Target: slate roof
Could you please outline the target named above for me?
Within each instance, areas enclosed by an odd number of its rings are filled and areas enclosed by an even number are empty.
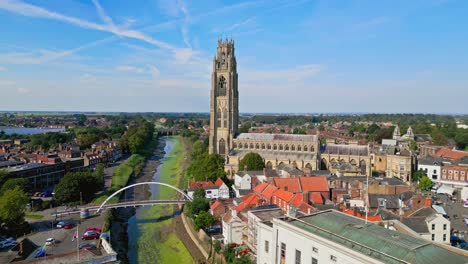
[[[399,207],[399,196],[397,195],[393,195],[375,194],[369,194],[369,200],[370,206],[371,208],[375,208],[379,207],[379,202],[378,204],[379,199],[384,199],[386,200],[385,204],[386,204],[385,208],[390,209],[398,209]]]
[[[402,223],[409,227],[409,228],[413,230],[417,233],[429,233],[429,230],[427,225],[425,221],[425,217],[406,217],[408,218],[403,218],[403,219]]]
[[[418,164],[423,165],[436,165],[441,166],[442,164],[442,159],[439,157],[426,156],[418,160]]]
[[[424,207],[417,210],[410,215],[412,217],[427,217],[432,215],[436,213],[435,210],[429,207]]]
[[[414,137],[416,142],[432,142],[433,139],[432,138],[430,134],[415,134]]]
[[[467,262],[467,257],[447,250],[421,238],[417,238],[370,223],[366,224],[364,220],[344,214],[335,210],[330,210],[299,218],[299,220],[291,219],[286,220],[290,224],[305,231],[317,235],[346,247],[354,251],[359,252],[384,263],[393,263],[436,264],[445,263],[458,264]]]
[[[315,135],[306,135],[284,134],[272,134],[252,133],[242,133],[236,138],[240,140],[247,139],[257,140],[280,141],[292,141],[311,142],[316,142],[317,140],[317,136]]]
[[[368,146],[356,145],[351,145],[331,144],[326,144],[322,150],[323,155],[324,154],[341,155],[346,155],[367,156],[369,155],[369,151]]]

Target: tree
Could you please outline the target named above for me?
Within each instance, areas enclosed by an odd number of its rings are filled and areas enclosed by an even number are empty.
[[[24,217],[25,207],[29,200],[27,195],[23,192],[19,186],[18,186],[13,189],[7,190],[0,198],[0,220],[8,226],[11,227],[16,227],[24,222]]]
[[[423,190],[427,190],[426,191],[431,189],[433,185],[433,182],[426,176],[422,176],[424,177],[420,178],[418,185],[419,189]]]
[[[205,211],[201,211],[197,216],[194,222],[194,226],[196,230],[203,229],[204,229],[213,225],[215,222],[216,221],[214,217],[209,213]]]
[[[68,173],[62,178],[55,188],[55,197],[59,202],[63,203],[67,203],[80,201],[81,197],[85,202],[91,200],[96,192],[102,187],[99,183],[95,174],[89,171],[85,171],[81,172]]]
[[[202,188],[199,187],[194,190],[194,194],[193,197],[196,198],[205,198],[205,190]]]
[[[8,172],[4,170],[0,170],[0,186],[2,186],[7,179],[8,175]]]
[[[8,179],[2,186],[0,190],[0,195],[4,194],[7,190],[11,190],[17,188],[15,187],[19,187],[22,192],[27,193],[31,191],[31,186],[28,180],[23,178],[17,178],[15,179]]]
[[[251,152],[247,154],[246,154],[239,164],[239,170],[243,171],[244,170],[251,170],[249,171],[258,170],[262,170],[265,166],[263,158],[257,153]]]
[[[426,171],[419,170],[412,173],[412,178],[413,182],[416,182],[418,181],[423,177],[428,175],[424,172]]]
[[[417,150],[418,148],[418,146],[415,140],[410,140],[409,146],[411,150]]]
[[[205,212],[209,210],[209,203],[208,199],[199,197],[197,197],[192,200],[194,201],[188,202],[186,203],[185,208],[188,216],[192,218],[197,215],[201,212],[205,211]]]

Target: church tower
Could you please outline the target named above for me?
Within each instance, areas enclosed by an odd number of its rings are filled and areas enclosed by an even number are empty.
[[[239,112],[238,107],[238,79],[235,54],[234,45],[234,40],[218,40],[217,53],[213,60],[213,69],[211,79],[210,124],[209,153],[216,153],[227,157],[229,151],[232,147],[233,139],[237,133],[238,127]]]

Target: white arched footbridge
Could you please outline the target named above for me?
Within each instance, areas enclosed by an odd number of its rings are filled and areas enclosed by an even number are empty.
[[[172,185],[160,182],[142,182],[129,185],[120,189],[116,191],[111,195],[99,206],[90,206],[68,210],[58,211],[52,214],[53,215],[57,216],[80,213],[80,210],[84,208],[91,212],[96,210],[96,213],[100,213],[102,210],[107,209],[115,208],[130,207],[143,206],[148,205],[171,204],[184,204],[188,201],[192,201],[192,198],[189,196],[182,190]],[[134,201],[130,201],[122,202],[111,204],[107,204],[113,197],[126,190],[140,185],[159,185],[171,188],[183,195],[185,199],[179,200],[154,200]]]

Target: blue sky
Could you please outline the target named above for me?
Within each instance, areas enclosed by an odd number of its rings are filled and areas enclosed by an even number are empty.
[[[232,37],[235,41],[239,76],[240,112],[386,112],[467,113],[468,85],[468,1],[458,0],[367,1],[363,0],[338,1],[326,0],[281,1],[275,0],[232,1],[206,0],[189,1],[177,0],[38,0],[34,1],[0,0],[0,110],[28,110],[194,112],[207,112],[209,108],[210,74],[218,37]]]

